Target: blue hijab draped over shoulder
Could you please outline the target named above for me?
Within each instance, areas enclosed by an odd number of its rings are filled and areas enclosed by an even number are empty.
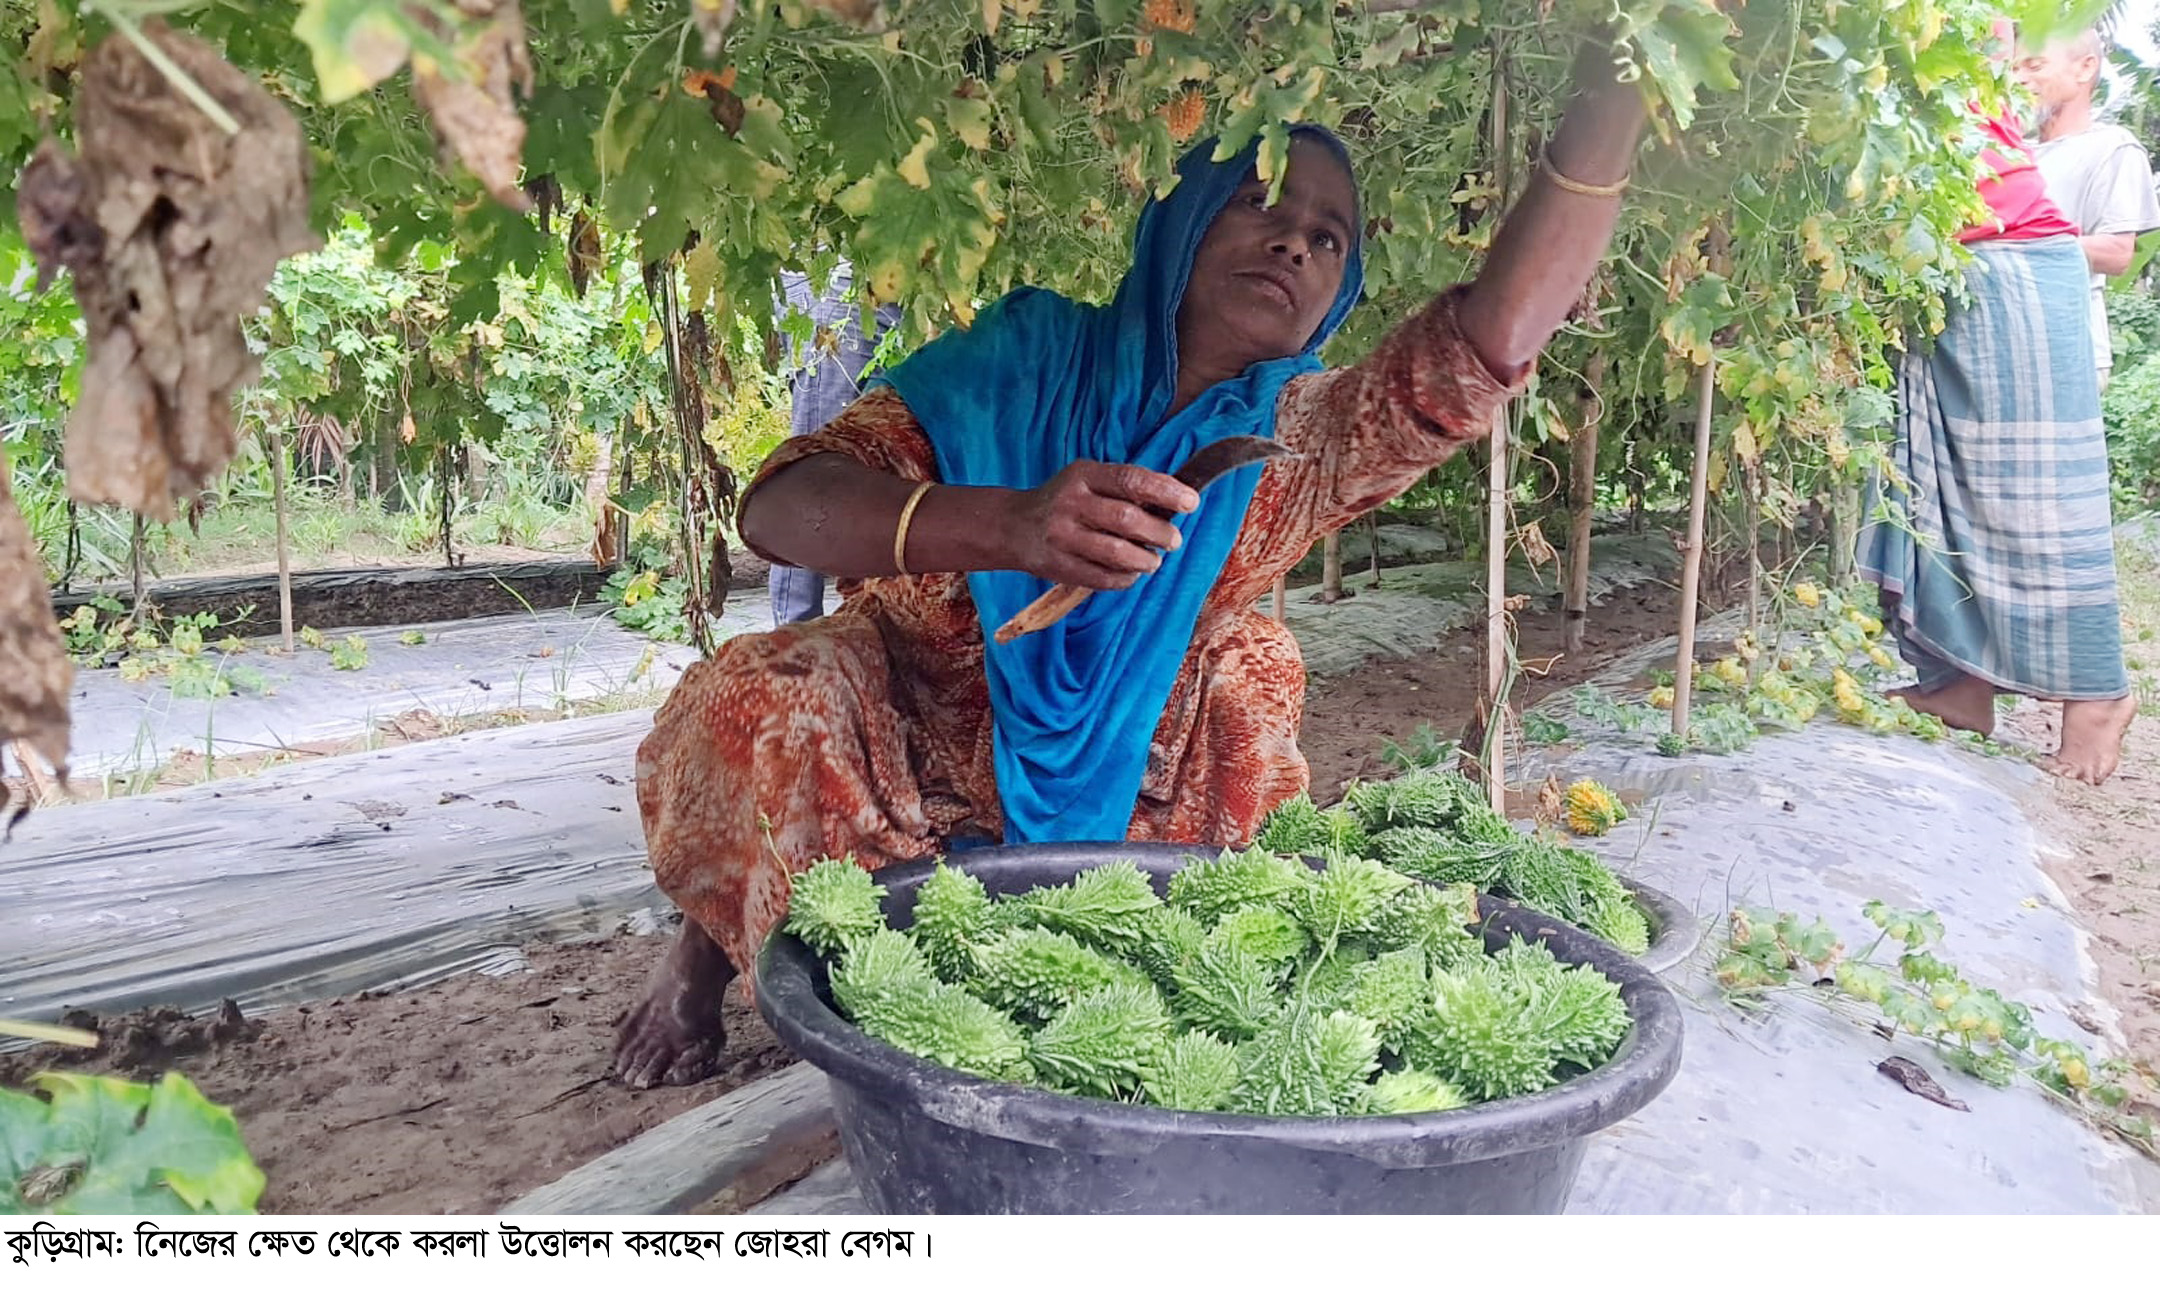
[[[1333,308],[1299,355],[1253,365],[1166,419],[1178,380],[1177,316],[1197,249],[1212,222],[1251,174],[1256,150],[1214,164],[1210,139],[1185,154],[1171,195],[1147,205],[1137,225],[1132,266],[1108,306],[1082,305],[1045,290],[1019,288],[982,312],[971,329],[946,333],[894,368],[887,377],[927,433],[943,483],[1031,489],[1079,459],[1132,464],[1169,474],[1206,443],[1237,435],[1273,436],[1278,397],[1291,378],[1321,369],[1315,351],[1342,323],[1361,294],[1361,260],[1353,246]],[[1016,571],[976,572],[968,580],[986,637],[986,669],[994,720],[995,769],[1009,843],[1124,840],[1137,802],[1152,739],[1191,643],[1197,618],[1235,543],[1262,471],[1248,466],[1204,490],[1197,510],[1175,518],[1183,543],[1130,589],[1096,594],[1055,625],[1002,646],[989,639],[999,625],[1050,588],[1043,579]],[[1349,167],[1346,149],[1330,132],[1309,125],[1296,131],[1325,143]]]

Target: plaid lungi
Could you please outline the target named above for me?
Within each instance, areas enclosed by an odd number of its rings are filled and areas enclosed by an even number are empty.
[[[1908,352],[1899,371],[1899,414],[1890,470],[1872,479],[1858,549],[1859,573],[1882,589],[1885,617],[1926,692],[1970,674],[2011,692],[2052,700],[2105,700],[2129,693],[2121,641],[2105,440],[2089,322],[2087,265],[2076,238],[1978,243],[1967,279],[1972,303],[1955,308],[1933,347]]]

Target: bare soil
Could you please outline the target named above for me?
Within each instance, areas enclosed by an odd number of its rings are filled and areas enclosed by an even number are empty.
[[[99,1050],[40,1049],[0,1058],[0,1085],[19,1085],[36,1070],[59,1066],[145,1078],[166,1069],[179,1069],[215,1101],[231,1106],[267,1179],[265,1213],[488,1213],[681,1112],[791,1062],[759,1017],[732,1000],[728,1005],[729,1044],[721,1077],[693,1088],[632,1091],[608,1081],[614,1020],[637,996],[661,946],[656,938],[623,937],[595,944],[527,947],[531,970],[503,978],[470,974],[416,991],[340,999],[248,1018],[189,1017],[154,1009],[94,1023],[107,1041]]]
[[[1300,745],[1310,762],[1313,798],[1324,806],[1338,799],[1350,781],[1393,774],[1381,757],[1387,743],[1404,744],[1424,725],[1443,740],[1459,739],[1476,716],[1483,677],[1484,629],[1481,625],[1454,633],[1433,651],[1405,659],[1374,659],[1348,675],[1317,680],[1309,686]],[[1517,655],[1524,670],[1513,693],[1518,710],[1587,681],[1621,655],[1646,643],[1672,634],[1677,613],[1678,591],[1665,584],[1649,584],[1613,595],[1589,612],[1584,650],[1571,656],[1561,650],[1562,620],[1558,611],[1527,612],[1517,617]],[[1704,587],[1702,615],[1718,612],[1728,601],[1723,589]]]
[[[2160,567],[2152,558],[2125,548],[2120,573],[2126,658],[2140,711],[2127,733],[2120,769],[2099,787],[2051,778],[2042,826],[2064,850],[2049,871],[2093,935],[2090,945],[2104,997],[2113,1005],[2126,1055],[2147,1081],[2143,1093],[2160,1106],[2160,859],[2153,840],[2160,834],[2160,666]],[[2054,752],[2060,737],[2060,707],[2024,702],[1998,722],[1998,740],[2035,755]]]

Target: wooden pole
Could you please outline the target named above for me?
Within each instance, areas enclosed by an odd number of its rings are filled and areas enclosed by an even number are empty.
[[[438,473],[440,485],[439,513],[440,539],[445,561],[444,568],[454,568],[453,525],[454,514],[453,495],[453,476],[449,444],[438,444]]]
[[[1838,482],[1833,485],[1830,495],[1831,510],[1829,568],[1832,585],[1842,585],[1852,578],[1856,557],[1856,546],[1861,504],[1857,485]]]
[[[1587,618],[1587,604],[1599,437],[1603,408],[1602,387],[1610,358],[1602,349],[1590,356],[1583,373],[1586,387],[1581,422],[1570,443],[1570,488],[1571,523],[1568,547],[1568,573],[1564,604],[1563,649],[1570,654],[1583,650]]]
[[[1762,568],[1759,531],[1761,511],[1762,484],[1759,461],[1745,463],[1745,512],[1741,529],[1743,540],[1747,543],[1748,581],[1746,592],[1747,630],[1751,639],[1759,644],[1762,638],[1762,609],[1761,602]],[[1747,670],[1752,681],[1756,669],[1755,662],[1749,662]]]
[[[1343,599],[1343,569],[1340,530],[1326,533],[1323,539],[1323,575],[1319,601],[1324,604],[1332,604]]]
[[[1279,622],[1286,622],[1286,577],[1278,576],[1273,585],[1273,609],[1275,619]]]
[[[1482,768],[1489,801],[1495,810],[1504,810],[1506,790],[1504,755],[1506,721],[1504,698],[1507,675],[1506,589],[1508,445],[1509,418],[1505,404],[1496,410],[1489,440],[1488,469],[1487,562],[1487,653],[1485,745]],[[1507,87],[1503,52],[1497,43],[1493,46],[1491,126],[1491,149],[1497,218],[1505,209],[1511,181]]]
[[[273,484],[280,616],[283,649],[290,655],[295,649],[295,636],[293,619],[289,551],[289,517],[286,475],[287,471],[286,448],[283,432],[279,429],[271,431]]]
[[[1370,541],[1370,570],[1373,588],[1378,589],[1381,584],[1381,557],[1380,536],[1377,511],[1368,512],[1368,534]]]
[[[144,623],[145,575],[145,554],[144,549],[146,528],[144,519],[138,514],[133,517],[131,530],[130,551],[132,574],[132,602],[130,612],[139,628]]]
[[[1691,476],[1688,533],[1683,549],[1682,584],[1672,716],[1672,734],[1684,741],[1687,735],[1705,521],[1708,464],[1715,397],[1715,356],[1702,366],[1698,394],[1699,401]]]

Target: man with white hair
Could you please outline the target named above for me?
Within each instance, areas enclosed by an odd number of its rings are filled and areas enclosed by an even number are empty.
[[[2090,308],[2096,357],[2103,389],[2113,365],[2104,300],[2105,280],[2126,271],[2133,260],[2136,236],[2160,226],[2160,203],[2147,153],[2134,135],[2120,125],[2095,119],[2094,99],[2101,73],[2103,43],[2096,31],[2088,30],[2075,37],[2021,53],[2016,69],[2017,78],[2035,97],[2036,157],[2051,199],[2081,230],[2081,244],[2092,272]]]

